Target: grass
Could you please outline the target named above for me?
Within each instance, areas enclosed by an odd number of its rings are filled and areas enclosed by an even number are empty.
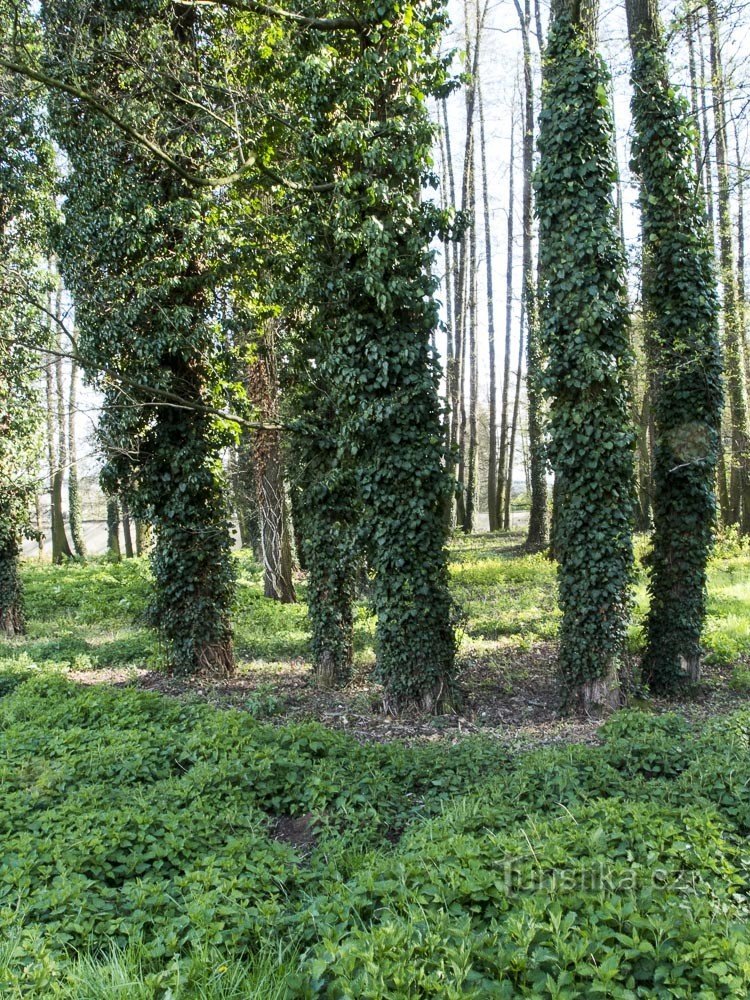
[[[22,642],[0,642],[0,657],[26,656],[39,665],[53,663],[91,670],[124,667],[158,668],[164,660],[153,634],[141,623],[148,599],[149,574],[145,560],[129,560],[116,565],[101,561],[60,567],[28,562],[23,571],[30,632]],[[451,546],[450,578],[453,594],[463,613],[461,632],[463,653],[491,654],[532,649],[538,644],[554,642],[559,624],[553,563],[543,555],[525,555],[520,551],[523,535],[517,532],[505,535],[456,536]],[[298,586],[299,604],[283,606],[263,596],[262,569],[244,552],[238,555],[238,588],[235,612],[236,648],[241,662],[271,665],[307,660],[309,654],[304,581]],[[731,538],[719,544],[710,565],[708,618],[705,639],[709,664],[741,664],[750,654],[750,548]],[[633,618],[630,633],[631,651],[638,652],[643,643],[642,626],[648,604],[642,558],[646,543],[638,543]],[[363,666],[374,662],[375,621],[364,600],[358,606],[355,627],[355,656]]]

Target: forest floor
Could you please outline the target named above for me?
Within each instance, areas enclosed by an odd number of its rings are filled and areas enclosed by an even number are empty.
[[[30,632],[24,640],[0,645],[0,658],[9,655],[38,665],[53,664],[77,682],[128,685],[244,711],[275,725],[311,719],[351,733],[356,739],[373,741],[454,739],[477,731],[519,746],[595,740],[600,720],[560,714],[560,689],[555,674],[558,618],[554,565],[546,556],[524,554],[522,533],[455,535],[450,548],[451,587],[462,616],[459,637],[459,682],[463,696],[462,711],[443,716],[390,718],[382,713],[379,686],[373,676],[375,621],[365,599],[358,601],[355,630],[355,676],[347,689],[331,692],[317,688],[309,663],[304,579],[297,580],[298,604],[284,606],[263,597],[261,568],[244,552],[238,554],[239,580],[236,619],[237,676],[227,680],[173,678],[162,669],[162,654],[151,633],[140,624],[147,598],[148,574],[145,562],[136,560],[114,565],[98,559],[84,566],[54,567],[29,560],[24,569]],[[676,702],[649,698],[636,682],[647,600],[643,563],[645,540],[638,543],[635,597],[624,683],[629,705],[659,712],[677,709],[693,721],[733,711],[750,700],[750,547],[730,538],[718,543],[709,572],[709,611],[706,638],[707,655],[702,682]]]
[[[635,711],[619,712],[606,722],[560,717],[555,674],[555,567],[542,556],[523,555],[520,535],[456,537],[451,546],[451,588],[464,613],[458,658],[466,705],[461,715],[392,720],[379,713],[380,690],[372,678],[374,622],[365,600],[357,605],[356,679],[345,692],[317,691],[309,667],[304,580],[297,605],[281,606],[263,597],[261,570],[242,552],[235,623],[239,670],[232,682],[177,681],[162,671],[163,653],[143,621],[150,585],[145,561],[24,566],[29,634],[0,646],[0,993],[4,1000],[406,1000],[614,998],[750,997],[750,548],[728,538],[719,544],[711,564],[706,673],[702,684],[677,704],[649,700],[627,679]],[[630,672],[635,678],[647,594],[639,567],[629,645]]]

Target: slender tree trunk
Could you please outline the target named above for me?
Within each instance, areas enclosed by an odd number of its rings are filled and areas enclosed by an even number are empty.
[[[445,305],[446,313],[445,408],[445,434],[446,444],[450,443],[450,373],[453,367],[453,333],[455,323],[453,313],[453,281],[454,277],[453,254],[453,241],[449,233],[443,241]],[[439,102],[439,112],[442,116],[440,128],[441,174],[441,203],[443,210],[454,208],[455,186],[453,172],[449,126],[445,98]]]
[[[120,518],[120,514],[119,505],[117,499],[110,496],[107,500],[107,554],[109,559],[114,562],[120,562],[122,558],[119,536]]]
[[[446,355],[446,427],[447,467],[450,480],[456,480],[457,433],[459,388],[461,379],[458,334],[459,279],[458,275],[459,257],[459,245],[449,240],[446,244],[446,288],[448,321]],[[451,206],[456,206],[456,190],[447,102],[445,98],[439,103],[443,116],[443,129],[446,173]],[[445,523],[449,528],[453,522],[456,497],[454,492],[446,502],[445,513]]]
[[[47,416],[51,478],[51,507],[53,550],[53,563],[60,563],[65,559],[72,558],[73,554],[67,536],[63,511],[63,493],[65,468],[68,460],[62,358],[62,347],[60,331],[60,322],[62,318],[62,286],[58,276],[56,290],[54,294],[54,315],[57,321],[54,326],[54,341],[57,351],[56,359],[50,358],[47,374],[48,405]]]
[[[489,361],[489,443],[487,497],[490,532],[499,530],[498,479],[497,402],[497,386],[494,297],[493,291],[492,248],[492,228],[489,197],[484,109],[482,99],[481,86],[478,93],[480,132],[480,155],[482,178],[486,280],[487,318]]]
[[[699,49],[701,89],[701,110],[703,145],[702,174],[706,200],[706,207],[713,241],[714,238],[715,221],[713,179],[712,150],[712,132],[709,126],[708,107],[709,103],[706,84],[706,64],[702,32],[698,23],[697,34]]]
[[[516,439],[519,421],[523,365],[525,349],[524,324],[522,319],[520,328],[518,362],[516,378],[513,409],[509,440],[507,473],[505,487],[503,522],[504,530],[510,530],[512,525],[511,512],[511,506],[516,445]]]
[[[131,521],[129,509],[126,499],[123,497],[121,500],[122,524],[125,553],[126,558],[131,559],[134,557],[133,537],[131,527]]]
[[[75,360],[71,360],[70,383],[68,405],[68,432],[69,454],[68,485],[69,519],[72,540],[76,555],[85,559],[86,552],[83,529],[81,502],[78,473],[76,427],[76,418],[78,375],[78,367]]]
[[[140,557],[146,554],[150,551],[152,544],[151,531],[150,526],[140,519],[135,519],[135,535],[136,555]]]
[[[35,495],[35,514],[36,536],[38,548],[38,553],[40,558],[43,556],[45,548],[45,536],[42,509],[41,495],[37,492]]]
[[[458,464],[457,472],[458,490],[456,497],[456,523],[463,526],[466,522],[466,438],[467,418],[466,395],[466,361],[469,317],[468,305],[471,296],[470,243],[465,233],[457,248],[457,265],[456,298],[453,311],[455,323],[454,349],[456,360],[456,376],[453,384],[451,449],[457,454]],[[475,33],[472,39],[468,2],[464,6],[467,68],[471,77],[465,89],[466,125],[461,196],[461,207],[463,212],[471,211],[471,179],[474,162],[474,126],[481,33],[487,6],[486,2],[481,13],[477,6]]]
[[[745,365],[745,376],[750,378],[748,370],[750,363],[750,353],[748,345],[748,333],[747,326],[748,316],[746,294],[745,271],[745,214],[744,191],[745,177],[746,173],[740,149],[738,123],[735,117],[734,126],[735,149],[736,159],[736,193],[737,215],[737,269],[738,303],[741,326],[741,342]]]
[[[719,508],[722,525],[727,527],[731,522],[731,508],[728,484],[728,480],[726,458],[726,450],[722,444],[720,448],[717,466],[717,494],[719,502]]]
[[[469,375],[468,430],[466,453],[464,520],[462,526],[465,533],[472,533],[474,526],[474,513],[476,493],[477,461],[477,435],[478,429],[477,418],[478,385],[477,326],[477,229],[475,155],[475,142],[472,140],[472,148],[470,182],[470,202],[475,221],[471,228],[469,236],[469,295],[467,316]]]
[[[526,317],[528,427],[529,445],[530,481],[531,488],[529,524],[526,541],[527,551],[541,551],[548,543],[547,485],[546,480],[546,457],[543,435],[543,399],[540,382],[542,362],[538,337],[535,281],[533,263],[533,193],[532,188],[535,123],[533,70],[529,32],[531,19],[530,2],[526,0],[524,10],[518,0],[514,0],[522,32],[524,67],[523,193],[522,198],[523,241],[522,258],[522,307]]]
[[[257,430],[253,437],[253,460],[264,572],[265,595],[282,603],[294,603],[296,598],[292,574],[292,551],[281,436],[280,430]],[[278,389],[274,323],[269,321],[265,324],[263,340],[256,359],[248,366],[247,381],[249,397],[268,424],[278,422]]]
[[[515,200],[514,196],[515,154],[515,104],[511,110],[511,122],[507,224],[506,283],[505,335],[503,382],[501,401],[500,430],[497,483],[498,505],[497,519],[499,528],[506,531],[510,529],[509,516],[509,504],[506,508],[506,493],[512,478],[512,459],[508,454],[508,413],[511,366],[513,306],[514,219]]]
[[[743,534],[750,534],[750,439],[748,432],[743,326],[738,293],[736,264],[733,245],[727,141],[724,74],[721,61],[719,23],[716,0],[707,0],[706,7],[709,22],[711,70],[713,85],[716,155],[718,177],[719,241],[724,320],[725,381],[729,400],[732,432],[732,465],[730,479],[730,500],[733,522],[738,523]]]
[[[694,154],[696,176],[700,184],[703,197],[705,200],[705,185],[703,177],[702,141],[699,103],[699,93],[695,47],[695,12],[688,7],[685,24],[685,33],[688,50],[688,62],[690,85],[690,94],[691,114],[695,131]]]
[[[645,532],[650,529],[651,521],[652,492],[651,488],[652,476],[652,454],[650,446],[650,429],[651,423],[650,388],[648,384],[644,387],[641,405],[636,423],[638,470],[638,506],[636,526],[637,531]]]

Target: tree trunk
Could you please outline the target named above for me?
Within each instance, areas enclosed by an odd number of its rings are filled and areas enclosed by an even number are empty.
[[[738,306],[740,314],[741,332],[741,345],[744,358],[746,378],[750,378],[750,372],[747,368],[750,364],[750,350],[748,344],[748,333],[747,326],[748,316],[746,294],[745,271],[745,219],[744,186],[746,173],[741,154],[737,119],[735,117],[734,128],[736,163],[736,193],[737,215],[737,268]]]
[[[686,679],[697,680],[701,659],[701,637],[706,611],[706,569],[712,538],[715,510],[714,484],[723,405],[716,288],[713,248],[694,169],[694,150],[681,124],[682,106],[670,84],[666,42],[656,0],[625,0],[633,65],[633,163],[639,175],[644,254],[643,279],[644,311],[648,311],[645,346],[650,368],[655,432],[653,514],[653,550],[649,567],[651,597],[647,623],[647,645],[643,661],[643,677],[656,691],[671,692]]]
[[[458,436],[457,430],[459,389],[461,376],[459,368],[457,307],[459,299],[458,279],[459,246],[449,239],[446,243],[446,308],[448,319],[445,374],[446,386],[446,424],[447,468],[450,479],[456,481],[456,459]],[[456,193],[450,130],[446,98],[439,103],[443,114],[443,130],[446,172],[451,206],[456,206]],[[456,495],[454,491],[445,503],[445,523],[449,529],[453,524]]]
[[[471,254],[470,243],[464,234],[457,248],[458,264],[456,286],[456,298],[453,310],[456,328],[454,339],[454,349],[456,361],[451,406],[453,414],[451,448],[457,456],[457,469],[458,491],[456,495],[456,523],[460,526],[466,526],[466,473],[467,467],[466,440],[467,418],[466,395],[466,360],[472,280],[470,258]],[[461,208],[464,213],[471,212],[472,194],[471,188],[474,165],[474,122],[476,107],[477,84],[482,27],[486,10],[486,3],[482,14],[477,8],[475,33],[472,40],[468,2],[464,3],[466,53],[466,66],[471,78],[465,89],[466,123],[461,198]]]
[[[68,432],[69,454],[68,487],[69,521],[73,545],[76,555],[83,559],[86,555],[86,551],[83,530],[80,490],[79,486],[77,456],[76,417],[78,377],[78,367],[75,360],[71,360],[70,383],[68,405]],[[76,346],[75,340],[73,346],[74,350]]]
[[[647,384],[643,392],[642,404],[640,408],[636,424],[638,468],[638,508],[636,526],[637,531],[645,532],[650,531],[651,521],[652,492],[651,488],[652,478],[652,467],[650,441],[651,410],[650,401],[650,389]]]
[[[528,426],[530,479],[530,508],[529,523],[525,547],[530,553],[542,550],[548,544],[548,528],[546,462],[543,432],[543,399],[540,380],[542,363],[538,334],[536,295],[533,265],[533,201],[534,113],[534,84],[529,30],[531,20],[530,1],[526,0],[523,11],[518,0],[514,0],[522,32],[524,75],[523,183],[522,206],[523,247],[522,252],[522,308],[526,317]]]
[[[487,318],[489,361],[489,443],[487,497],[490,532],[499,530],[498,477],[497,406],[497,386],[495,324],[492,260],[492,227],[489,198],[489,185],[487,171],[487,162],[485,124],[481,87],[478,88],[478,96],[480,132],[480,155],[482,178],[486,280]]]
[[[62,290],[60,280],[56,276],[56,291],[50,295],[50,311],[57,321],[53,320],[52,332],[57,356],[49,355],[46,370],[48,451],[50,474],[52,562],[58,564],[73,556],[66,533],[63,505],[64,472],[67,461],[67,452],[65,434],[65,413],[62,368],[60,328],[59,323],[62,317]]]
[[[719,22],[716,0],[706,0],[710,37],[710,57],[713,88],[719,215],[719,245],[722,287],[723,293],[725,378],[730,407],[732,438],[732,466],[730,474],[730,501],[733,522],[738,523],[743,534],[750,534],[750,438],[748,432],[743,323],[739,302],[731,217],[724,79],[720,48]]]
[[[264,588],[265,596],[284,603],[295,603],[296,597],[292,575],[292,552],[280,429],[255,430],[252,442],[252,453],[260,533],[261,552],[264,570]],[[264,324],[262,341],[258,346],[258,356],[248,365],[247,374],[248,395],[251,401],[258,409],[267,424],[278,423],[278,384],[276,370],[275,328],[271,320]]]
[[[45,536],[42,511],[41,495],[37,492],[34,497],[35,511],[36,537],[38,548],[38,553],[40,558],[43,556],[45,547]]]
[[[606,714],[619,703],[618,670],[624,648],[629,606],[629,584],[632,571],[633,447],[629,393],[631,377],[624,259],[613,199],[612,121],[608,98],[610,80],[597,49],[598,4],[583,0],[552,0],[552,21],[547,45],[539,143],[540,161],[536,191],[539,224],[543,320],[540,327],[550,401],[550,455],[555,474],[561,481],[555,527],[559,552],[558,587],[561,612],[559,668],[567,705],[591,714]]]
[[[152,544],[152,533],[149,525],[139,518],[135,519],[135,537],[136,555],[140,557],[147,554],[151,550]]]
[[[477,461],[477,437],[478,367],[477,344],[477,252],[475,148],[475,142],[472,142],[470,177],[470,201],[474,222],[469,233],[469,294],[467,319],[468,335],[469,377],[468,434],[466,456],[465,495],[463,529],[464,533],[471,533],[474,528],[474,513],[476,493]]]
[[[19,549],[16,539],[6,538],[0,546],[0,635],[6,638],[12,638],[25,632],[21,594],[21,587],[18,567]]]
[[[114,562],[120,562],[122,558],[119,536],[120,518],[120,514],[119,505],[117,499],[110,496],[107,500],[107,554],[109,559]]]
[[[509,440],[507,473],[505,487],[503,522],[504,530],[510,530],[512,526],[511,507],[516,440],[519,420],[523,364],[525,344],[523,316],[520,327],[518,360],[512,417]]]
[[[122,523],[125,552],[125,557],[131,560],[134,556],[133,538],[131,528],[131,521],[128,504],[124,496],[121,500]]]
[[[701,88],[701,110],[703,147],[702,174],[706,200],[706,206],[712,240],[714,240],[715,221],[713,175],[712,152],[712,131],[709,127],[708,104],[706,81],[706,64],[702,32],[698,24],[697,33],[699,49]]]
[[[513,307],[514,219],[515,201],[514,197],[515,153],[515,102],[511,108],[511,122],[507,224],[506,282],[505,337],[503,383],[502,387],[497,485],[498,502],[497,520],[499,529],[510,530],[509,517],[509,502],[506,508],[506,494],[512,479],[512,455],[508,456],[508,412],[511,366]],[[517,411],[518,401],[517,397],[514,415]]]
[[[688,62],[690,85],[690,94],[691,114],[695,131],[694,154],[696,176],[700,184],[702,196],[705,202],[705,184],[703,172],[701,123],[699,105],[699,92],[695,46],[695,12],[689,8],[686,13],[685,32],[688,50]]]

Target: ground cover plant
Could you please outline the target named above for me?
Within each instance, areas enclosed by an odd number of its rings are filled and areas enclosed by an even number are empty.
[[[554,566],[543,556],[522,555],[513,536],[476,536],[457,539],[451,551],[452,592],[464,607],[459,660],[472,709],[457,717],[404,721],[395,731],[378,722],[366,673],[372,662],[372,620],[365,600],[357,606],[356,643],[360,677],[333,714],[331,701],[312,702],[302,714],[279,677],[308,670],[305,606],[282,606],[263,597],[261,569],[243,554],[238,557],[237,650],[245,660],[235,687],[222,692],[200,681],[154,694],[162,652],[137,621],[148,600],[148,574],[143,562],[24,567],[29,635],[3,644],[0,655],[0,996],[81,998],[378,997],[619,997],[746,996],[750,985],[750,951],[747,940],[750,809],[750,711],[745,709],[750,603],[747,549],[731,537],[718,544],[709,572],[709,660],[704,688],[676,714],[636,693],[644,710],[625,710],[599,728],[557,730],[501,727],[497,716],[482,717],[482,703],[517,708],[543,673],[553,691],[555,624]],[[641,645],[646,575],[641,573],[630,643],[634,654]],[[512,689],[512,662],[518,664],[520,694]],[[357,715],[370,721],[354,728],[343,719]]]
[[[498,740],[472,737],[459,742],[364,744],[314,723],[273,727],[242,713],[130,689],[77,685],[64,677],[14,668],[5,671],[0,724],[3,861],[0,877],[0,922],[4,943],[0,979],[3,996],[266,996],[272,987],[282,996],[372,997],[463,996],[744,996],[750,985],[750,947],[747,942],[750,810],[750,712],[739,712],[698,732],[679,716],[626,711],[605,725],[601,746],[561,746],[514,754]]]

